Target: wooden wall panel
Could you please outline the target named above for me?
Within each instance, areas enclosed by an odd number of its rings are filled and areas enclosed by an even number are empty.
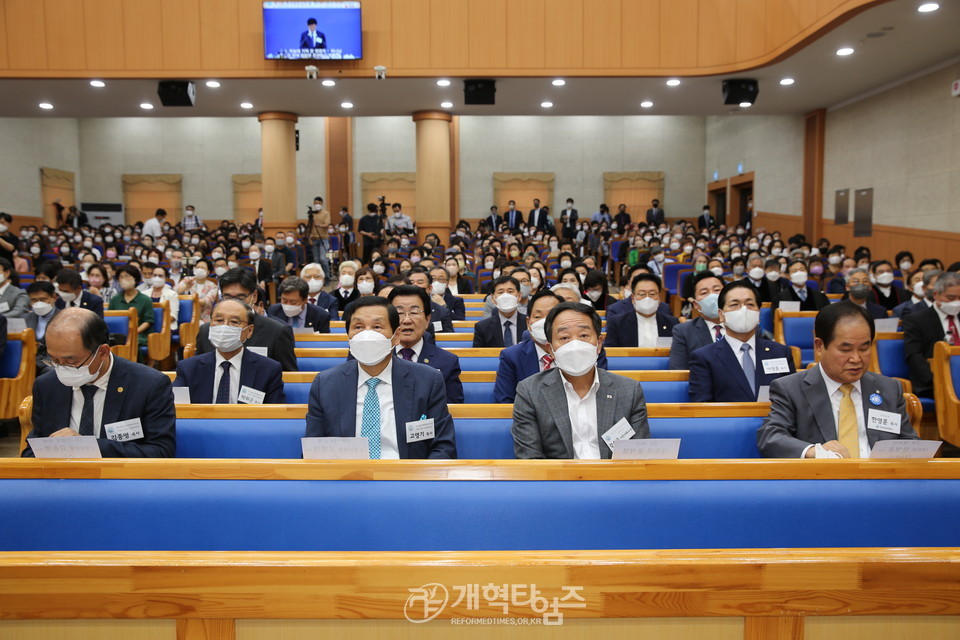
[[[430,0],[430,67],[439,70],[446,68],[463,68],[469,65],[469,0]]]
[[[698,0],[661,0],[660,13],[660,30],[663,36],[660,41],[660,66],[666,69],[685,69],[697,67],[698,49]],[[644,35],[647,30],[643,30],[639,35]]]
[[[591,0],[585,7],[583,14],[584,67],[591,68],[614,68],[620,66],[623,34],[621,25],[622,21],[622,0]]]
[[[468,0],[469,20],[469,29],[468,58],[469,66],[473,68],[502,68],[507,66],[507,5],[506,0]]]
[[[87,68],[86,51],[86,30],[78,27],[85,24],[83,3],[75,0],[44,0],[43,4],[47,37],[47,54],[48,66],[53,69],[83,70]]]
[[[585,22],[586,15],[605,0],[591,0],[585,5],[584,0],[550,0],[549,10],[546,14],[544,27],[546,65],[551,68],[567,68],[574,69],[584,67],[585,39]],[[610,41],[606,43],[601,43],[600,46],[616,47],[618,52],[619,42]]]
[[[736,60],[749,60],[761,57],[766,50],[764,33],[765,23],[765,14],[766,0],[738,0],[736,19]]]
[[[363,39],[363,57],[362,68],[371,69],[376,65],[393,66],[393,47],[392,0],[363,0],[362,7]]]
[[[239,68],[246,70],[278,69],[277,63],[264,59],[263,51],[264,47],[262,27],[262,6],[260,0],[239,0],[237,11],[237,27],[238,31],[235,37],[239,53]],[[369,4],[365,0],[364,5]]]
[[[98,70],[120,70],[124,68],[124,29],[122,0],[84,0],[84,27],[86,31],[86,59],[93,76]]]
[[[159,70],[164,68],[161,25],[162,21],[161,5],[150,0],[124,0],[123,11],[124,37],[124,59],[127,70]]]
[[[546,11],[544,0],[512,0],[508,3],[507,14],[507,66],[511,68],[526,69],[534,68],[539,69],[544,67],[546,63],[545,52],[545,35],[544,28]]]
[[[48,69],[45,19],[43,3],[32,0],[6,0],[4,4],[6,11],[6,42],[9,68],[14,69]]]
[[[621,65],[626,68],[657,68],[660,64],[660,0],[631,0],[622,4],[621,27]]]
[[[394,34],[402,34],[402,37],[394,39],[393,48],[392,65],[384,65],[402,69],[425,69],[430,66],[431,58],[430,0],[406,0],[401,10],[394,11],[392,21]],[[386,64],[380,62],[374,64]]]
[[[4,3],[0,3],[0,35],[2,35],[4,41],[0,43],[0,70],[9,67],[9,61],[7,51],[8,42],[6,33],[6,11]]]
[[[200,37],[202,68],[211,70],[228,69],[234,67],[239,58],[240,50],[237,35],[239,31],[238,0],[203,0],[200,4]]]
[[[704,2],[700,4],[698,15],[698,67],[710,67],[732,63],[736,60],[736,30],[737,22],[736,18],[738,11],[736,3],[724,4],[718,4],[710,2]]]
[[[167,69],[197,70],[201,68],[200,21],[200,0],[164,0],[162,4],[161,21],[163,66]]]

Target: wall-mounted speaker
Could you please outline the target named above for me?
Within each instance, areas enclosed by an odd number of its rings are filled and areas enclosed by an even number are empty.
[[[758,81],[751,79],[731,79],[722,81],[724,105],[738,105],[748,101],[751,105],[756,103],[759,90]]]
[[[194,106],[196,93],[194,82],[184,81],[160,81],[158,87],[158,95],[163,106]]]
[[[464,103],[467,105],[495,105],[496,84],[495,80],[489,79],[469,79],[464,81]]]

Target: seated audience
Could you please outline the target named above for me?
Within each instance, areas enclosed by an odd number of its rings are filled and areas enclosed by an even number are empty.
[[[19,287],[19,278],[11,263],[5,258],[0,258],[0,313],[7,318],[23,318],[29,311],[29,299],[25,291]]]
[[[846,276],[847,292],[845,298],[864,309],[873,319],[880,319],[888,317],[887,309],[871,300],[873,296],[872,289],[867,270],[863,268],[850,269]]]
[[[434,266],[429,272],[431,279],[431,300],[438,305],[447,309],[451,316],[451,320],[456,321],[464,321],[466,318],[464,299],[452,293],[449,287],[449,274],[446,268],[439,266]]]
[[[911,299],[893,308],[894,315],[901,318],[914,312],[921,312],[934,305],[934,285],[941,272],[935,269],[931,269],[924,271],[918,269],[910,276],[909,280]]]
[[[909,370],[914,393],[921,397],[933,397],[933,377],[928,359],[933,357],[934,346],[937,342],[945,340],[952,345],[960,347],[960,275],[948,271],[938,277],[934,286],[934,305],[924,310],[916,312],[903,317],[904,353]]]
[[[326,309],[330,315],[331,320],[339,320],[339,304],[336,297],[322,290],[325,283],[325,276],[321,265],[317,263],[311,263],[304,266],[300,272],[300,277],[308,283],[309,291],[308,303],[317,305]]]
[[[888,310],[892,310],[908,299],[908,293],[900,287],[893,285],[895,278],[893,265],[887,260],[878,260],[870,263],[870,271],[873,293],[878,304]]]
[[[810,277],[807,264],[804,260],[793,260],[788,264],[787,271],[790,284],[782,288],[778,297],[772,303],[773,308],[777,308],[780,302],[800,302],[800,311],[818,311],[831,303],[826,296],[807,284]]]
[[[699,312],[699,316],[693,320],[676,324],[673,328],[668,369],[677,370],[689,369],[690,355],[698,349],[723,339],[723,326],[719,317],[719,295],[724,286],[722,277],[710,271],[702,271],[696,275],[692,282],[693,295],[692,302],[694,308]]]
[[[45,362],[46,356],[45,339],[47,326],[60,311],[56,306],[57,296],[54,286],[50,282],[44,281],[42,282],[34,282],[27,287],[26,292],[29,297],[31,305],[31,311],[25,318],[26,326],[34,331],[37,342],[37,375],[44,373],[47,369]],[[0,333],[3,337],[5,345],[6,335],[6,318],[3,317]]]
[[[655,348],[659,337],[671,337],[673,328],[679,322],[676,318],[660,310],[660,299],[662,283],[658,276],[651,274],[640,274],[634,278],[631,284],[631,299],[634,305],[634,313],[621,314],[608,320],[606,330],[606,347],[628,347]]]
[[[520,284],[513,276],[504,275],[493,281],[493,288],[492,299],[497,310],[497,314],[477,322],[474,328],[473,348],[487,347],[508,347],[518,344],[519,340],[526,325],[526,317],[518,311],[520,296]]]
[[[765,457],[788,458],[868,458],[876,441],[894,438],[916,439],[917,435],[911,425],[900,383],[884,376],[870,372],[871,348],[875,335],[874,321],[861,306],[845,301],[827,306],[818,313],[815,322],[815,348],[818,364],[812,368],[773,381],[770,388],[771,410],[757,435],[759,449]],[[887,425],[880,429],[871,425],[874,418],[886,420]]]
[[[353,261],[345,261],[340,263],[339,268],[339,275],[338,286],[334,291],[332,295],[337,301],[339,310],[342,314],[348,304],[356,300],[359,296],[359,292],[355,286],[355,279],[356,271],[360,268],[359,264]]]
[[[309,296],[309,286],[305,280],[295,276],[290,276],[282,281],[277,288],[277,294],[281,301],[270,306],[267,311],[268,316],[295,329],[311,328],[316,333],[330,333],[330,316],[327,310],[317,305],[311,304],[307,301]]]
[[[136,309],[138,321],[138,342],[140,346],[146,346],[148,339],[148,333],[154,330],[154,314],[151,300],[136,288],[141,284],[141,273],[137,267],[128,264],[117,271],[121,292],[109,301],[109,310],[116,310],[125,311],[131,308]],[[64,293],[59,293],[62,300]]]
[[[562,303],[552,308],[545,319],[544,333],[556,366],[529,377],[518,384],[514,406],[512,431],[516,458],[585,459],[608,459],[612,457],[612,446],[618,439],[645,438],[650,436],[642,388],[638,382],[600,369],[597,365],[598,354],[603,345],[600,318],[591,306],[579,303]]]
[[[146,263],[143,268],[150,278],[141,285],[140,289],[146,296],[150,298],[152,303],[160,303],[166,300],[169,304],[170,322],[171,330],[176,331],[178,326],[179,308],[179,297],[175,289],[169,285],[167,281],[169,273],[164,267],[151,263]],[[155,331],[160,331],[162,327],[156,327]]]
[[[63,268],[57,274],[54,279],[58,295],[57,305],[59,309],[72,308],[87,308],[103,318],[104,300],[98,296],[83,289],[83,280],[79,272],[71,268]]]

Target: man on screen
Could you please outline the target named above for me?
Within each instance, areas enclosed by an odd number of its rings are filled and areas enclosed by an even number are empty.
[[[302,33],[300,39],[300,49],[326,49],[326,40],[325,35],[321,32],[317,31],[317,22],[315,18],[309,18],[307,21],[307,30]]]

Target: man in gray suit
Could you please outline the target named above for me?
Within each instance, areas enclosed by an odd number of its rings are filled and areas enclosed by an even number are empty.
[[[704,271],[695,275],[692,283],[694,296],[691,300],[700,315],[692,321],[679,323],[673,327],[668,369],[675,370],[689,369],[690,356],[695,350],[721,340],[724,334],[724,328],[719,318],[719,293],[723,290],[724,283],[720,277],[710,271]]]
[[[0,258],[0,313],[7,318],[22,318],[30,312],[30,302],[27,293],[12,280],[16,274],[12,264],[5,258]]]
[[[873,320],[862,307],[845,300],[824,308],[816,315],[814,347],[820,363],[813,368],[774,380],[770,385],[771,411],[757,435],[759,449],[765,457],[792,458],[838,457],[867,458],[876,441],[890,439],[918,439],[907,414],[901,386],[897,381],[868,371],[875,332]]]
[[[614,442],[621,439],[648,438],[650,434],[644,397],[639,383],[598,368],[596,362],[603,343],[600,318],[589,304],[566,302],[555,306],[547,315],[544,329],[553,363],[543,371],[527,378],[518,385],[514,406],[512,431],[516,458],[583,459],[610,459]]]

